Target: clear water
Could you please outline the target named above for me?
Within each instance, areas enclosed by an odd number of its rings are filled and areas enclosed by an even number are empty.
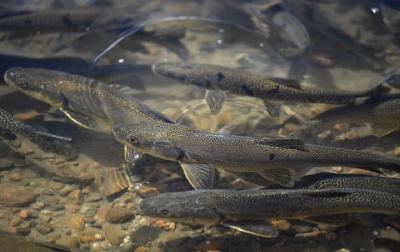
[[[3,0],[0,4],[0,11],[5,14],[18,11],[38,11],[58,9],[104,8],[104,14],[96,21],[111,24],[116,20],[127,19],[129,26],[121,30],[89,30],[85,32],[54,32],[0,31],[0,64],[2,71],[11,66],[38,66],[24,58],[12,62],[9,55],[32,58],[77,57],[87,62],[84,66],[75,66],[75,61],[68,59],[56,69],[93,77],[110,84],[116,83],[129,86],[133,96],[153,109],[180,123],[200,129],[215,132],[228,125],[234,134],[261,136],[287,136],[317,114],[335,106],[329,105],[278,102],[281,116],[271,117],[260,99],[229,94],[220,114],[211,114],[204,100],[204,90],[153,74],[150,66],[155,63],[183,61],[195,63],[212,64],[242,69],[271,77],[296,78],[305,86],[346,90],[362,90],[370,88],[381,82],[387,74],[397,70],[400,64],[400,3],[396,1],[349,1],[311,0],[263,1],[268,5],[280,4],[289,19],[274,19],[275,9],[263,14],[271,16],[257,22],[253,2],[236,0],[217,1],[207,0],[190,1],[168,0],[96,1],[80,0],[68,1],[54,0],[32,1]],[[259,238],[218,226],[207,228],[148,218],[137,214],[137,199],[161,192],[185,190],[190,189],[178,166],[172,162],[148,160],[141,164],[135,176],[145,186],[138,190],[123,176],[117,181],[112,180],[122,164],[122,146],[115,141],[111,134],[94,132],[77,126],[46,104],[30,98],[6,85],[0,85],[0,107],[10,112],[19,120],[54,134],[72,137],[73,147],[80,155],[72,161],[41,150],[24,139],[10,140],[5,138],[0,143],[0,184],[5,192],[35,193],[36,198],[22,206],[0,204],[0,230],[20,236],[32,241],[56,243],[70,248],[94,251],[399,251],[399,221],[391,218],[372,218],[370,225],[352,224],[342,227],[327,226],[293,221],[279,237],[274,239]],[[364,150],[382,151],[391,154],[398,154],[396,134],[381,138],[383,130],[363,124],[352,127],[337,126],[321,133],[319,139],[309,141],[327,142]],[[366,171],[333,167],[309,169],[307,173],[319,171],[362,173]],[[228,178],[223,187],[236,187]],[[97,71],[104,65],[112,66],[107,70]],[[16,194],[15,201],[26,199]],[[113,220],[111,212],[115,212],[117,220]],[[29,251],[29,245],[20,251]],[[54,69],[54,65],[42,65]]]

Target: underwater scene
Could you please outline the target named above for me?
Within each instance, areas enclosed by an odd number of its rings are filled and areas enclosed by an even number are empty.
[[[300,252],[400,252],[400,1],[395,0],[17,0],[0,0],[0,252],[85,251],[149,252],[180,251],[217,252]]]

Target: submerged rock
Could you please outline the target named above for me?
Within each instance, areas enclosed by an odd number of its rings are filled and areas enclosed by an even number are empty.
[[[38,195],[22,187],[13,185],[12,184],[4,183],[5,184],[0,184],[0,204],[9,207],[19,207],[28,205],[33,202],[34,202],[37,196]]]
[[[126,208],[118,207],[113,207],[108,211],[106,216],[106,220],[113,223],[122,223],[127,221],[131,219],[134,215],[132,210]]]

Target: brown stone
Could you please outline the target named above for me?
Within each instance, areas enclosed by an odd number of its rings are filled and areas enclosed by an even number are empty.
[[[21,217],[23,219],[28,219],[31,215],[31,211],[27,209],[22,209],[19,213],[19,217]]]
[[[141,246],[137,248],[133,251],[136,252],[148,252],[149,250],[149,248],[142,246]]]
[[[73,190],[70,194],[69,192],[68,199],[70,200],[75,204],[80,204],[82,200],[82,194],[80,190]]]
[[[104,235],[107,241],[109,241],[112,245],[117,246],[122,242],[124,235],[123,231],[120,228],[113,225],[108,224],[104,224],[102,228],[104,232]]]
[[[105,206],[101,206],[97,211],[97,216],[99,220],[104,221],[106,220],[106,217],[110,209],[110,207]]]
[[[49,188],[54,191],[58,191],[62,189],[64,186],[64,184],[54,181],[50,181],[48,184]]]
[[[87,235],[83,235],[79,237],[80,242],[83,243],[88,244],[86,243],[91,243],[97,240],[96,239],[94,236]]]
[[[31,203],[36,199],[37,196],[38,195],[22,187],[6,183],[2,184],[0,184],[0,204],[5,206],[12,207],[17,207],[29,205]]]
[[[22,180],[23,180],[24,176],[22,172],[18,171],[14,171],[12,172],[7,176],[9,180],[10,180],[14,182],[18,182]]]
[[[40,234],[41,233],[43,235],[47,234],[54,231],[54,229],[47,223],[39,222],[37,226],[36,224],[36,228]]]
[[[138,193],[139,196],[143,198],[153,197],[159,195],[160,193],[158,189],[154,187],[144,186],[145,185],[141,186],[140,187],[137,193]]]
[[[106,216],[106,220],[110,222],[117,223],[122,223],[127,221],[130,220],[133,216],[134,215],[132,210],[126,208],[118,207],[112,207],[108,212]]]
[[[78,215],[72,215],[71,217],[70,215],[69,221],[70,227],[74,229],[74,230],[81,231],[84,229],[85,225],[85,220],[82,216]]]

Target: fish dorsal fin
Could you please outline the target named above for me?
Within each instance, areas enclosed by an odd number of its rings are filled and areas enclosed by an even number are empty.
[[[334,197],[344,197],[349,195],[353,192],[348,189],[322,189],[320,190],[307,190],[300,193],[306,196],[313,197],[331,198]]]
[[[237,222],[239,223],[233,222],[222,222],[221,225],[237,230],[241,232],[245,233],[266,238],[275,238],[279,235],[279,231],[274,226],[263,223],[257,222]]]
[[[209,107],[212,114],[218,114],[222,108],[223,105],[226,99],[226,94],[224,91],[220,90],[207,90],[205,96],[206,103],[207,103]]]
[[[302,89],[302,88],[299,81],[291,79],[279,78],[268,78],[268,80],[275,82],[281,85],[283,85],[287,87],[298,89]]]
[[[215,168],[209,165],[205,164],[197,164],[185,163],[181,163],[181,166],[185,176],[194,189],[208,189],[213,187],[215,180],[216,173]]]
[[[302,151],[307,151],[306,149],[303,141],[299,139],[293,138],[261,138],[254,141],[256,142],[256,143],[264,145],[268,145],[282,148],[291,149]]]
[[[278,184],[285,187],[293,187],[295,183],[295,179],[296,173],[293,169],[287,168],[270,168],[259,172],[258,174],[264,178],[270,181]]]

